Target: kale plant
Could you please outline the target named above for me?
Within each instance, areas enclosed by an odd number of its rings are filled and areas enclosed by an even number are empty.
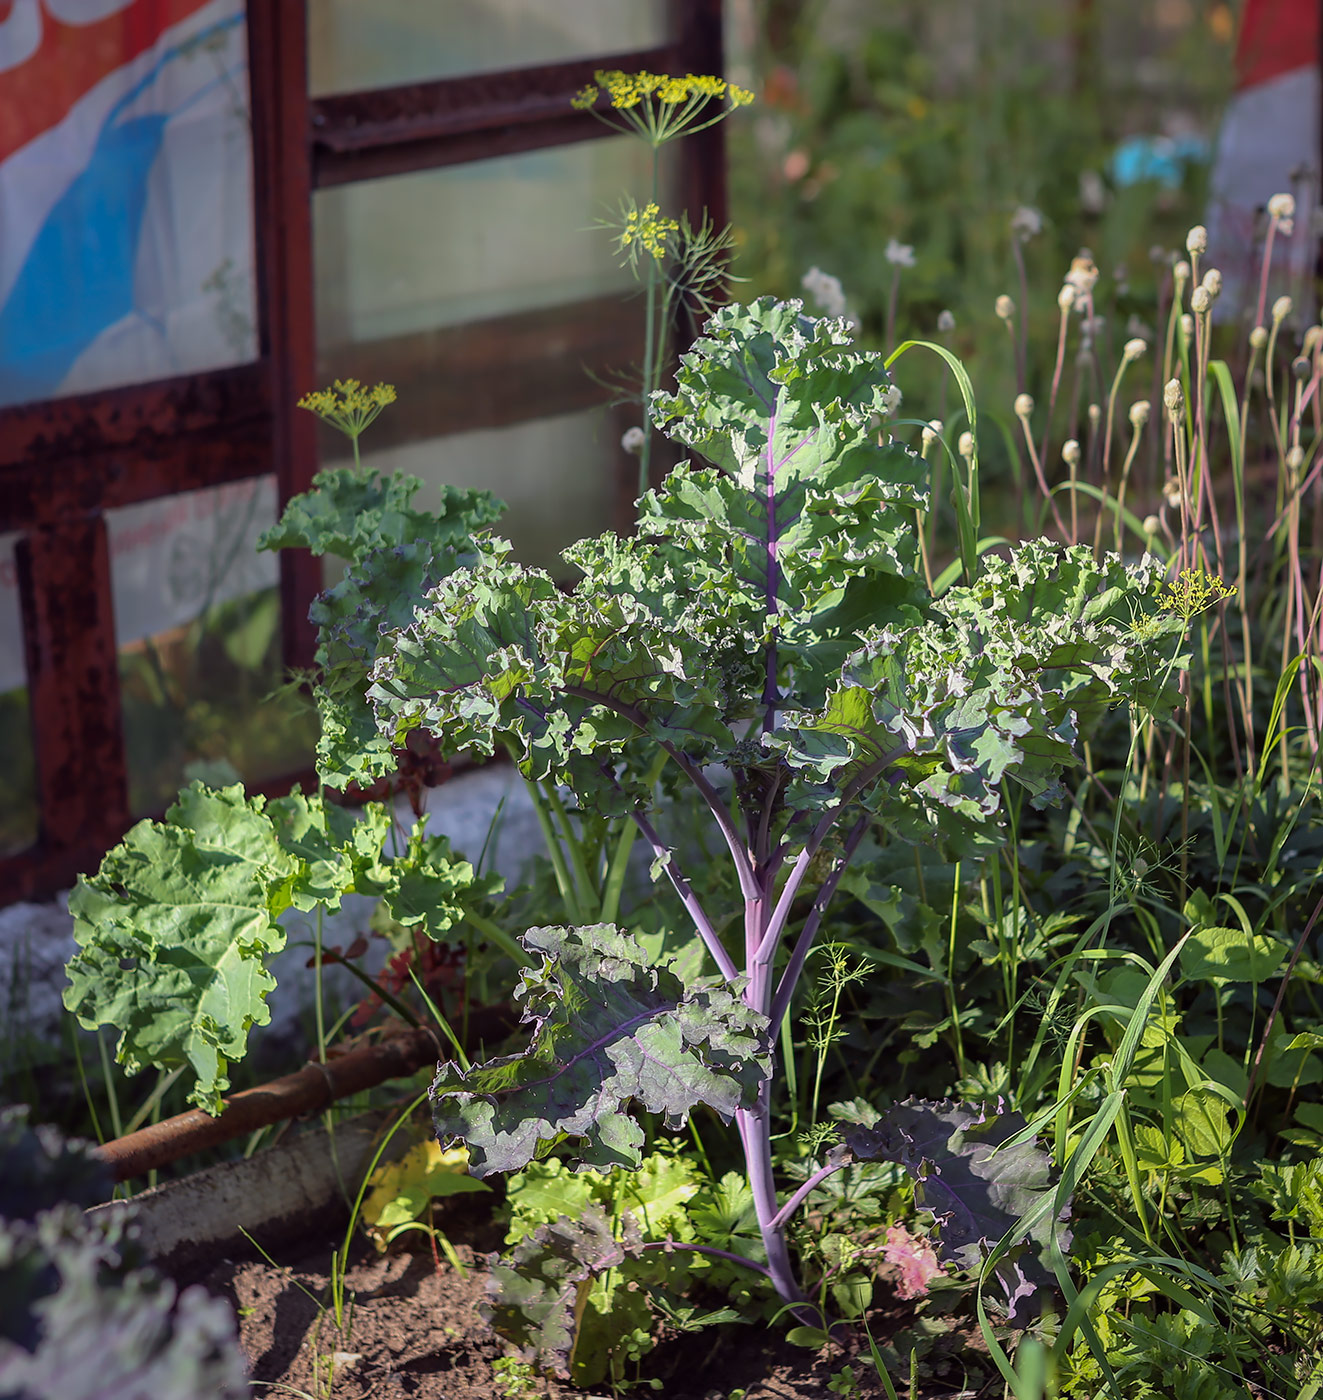
[[[191,1400],[204,1396],[235,1400],[249,1392],[230,1308],[195,1286],[182,1292],[146,1265],[136,1241],[131,1208],[101,1220],[86,1215],[84,1207],[110,1196],[110,1175],[90,1144],[65,1140],[49,1126],[28,1127],[26,1107],[0,1109],[0,1396],[0,1400]]]
[[[899,1105],[888,1118],[847,1128],[838,1154],[785,1203],[778,1198],[770,1142],[774,1068],[770,1036],[787,1012],[828,904],[866,831],[967,849],[995,838],[1007,783],[1019,784],[1039,807],[1054,800],[1080,733],[1113,704],[1162,704],[1172,663],[1160,644],[1181,627],[1159,607],[1157,562],[1095,561],[1090,550],[1036,541],[979,564],[967,550],[965,581],[935,597],[920,569],[914,514],[927,506],[927,464],[885,431],[892,398],[881,357],[854,349],[845,322],[806,319],[797,302],[721,309],[681,365],[676,394],[653,397],[656,424],[711,465],[682,465],[641,502],[636,536],[587,539],[564,554],[583,576],[568,594],[494,545],[435,583],[409,624],[382,638],[369,695],[387,748],[421,727],[455,750],[511,749],[526,777],[568,788],[583,811],[631,818],[680,898],[713,963],[713,976],[685,983],[615,926],[531,929],[522,940],[533,961],[516,992],[533,1035],[527,1052],[472,1066],[442,1065],[431,1088],[438,1135],[467,1143],[475,1173],[512,1172],[565,1143],[585,1169],[638,1165],[645,1137],[632,1108],[662,1113],[673,1128],[704,1104],[738,1125],[771,1282],[802,1316],[806,1300],[789,1253],[786,1223],[816,1181],[854,1157],[897,1160],[924,1182],[946,1254],[973,1268],[1006,1236],[994,1263],[1012,1318],[1023,1317],[1034,1263],[1061,1212],[1045,1158],[1014,1114],[937,1105]],[[652,762],[664,752],[663,791],[688,783],[722,838],[743,897],[742,939],[727,941],[653,819],[662,820]]]

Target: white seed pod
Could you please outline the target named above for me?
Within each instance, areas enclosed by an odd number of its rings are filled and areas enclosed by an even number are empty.
[[[1180,323],[1181,331],[1187,339],[1193,336],[1194,332],[1194,319],[1190,314],[1186,313],[1180,317]]]
[[[1153,513],[1144,518],[1142,524],[1144,532],[1147,536],[1152,537],[1156,536],[1161,527],[1161,522],[1159,517]]]
[[[1101,406],[1095,403],[1091,403],[1088,407],[1087,414],[1091,427],[1096,431],[1101,421],[1102,415]]]
[[[1123,349],[1123,361],[1128,364],[1141,357],[1147,350],[1146,341],[1139,337],[1135,337],[1127,341]]]
[[[1253,350],[1262,350],[1266,345],[1269,337],[1267,329],[1261,325],[1257,325],[1251,331],[1249,337],[1249,344]]]
[[[1034,400],[1028,393],[1020,393],[1014,401],[1014,411],[1016,416],[1022,419],[1027,419],[1032,415],[1034,408]]]
[[[952,312],[948,309],[944,309],[939,314],[937,318],[937,331],[940,333],[948,333],[955,330],[956,325],[956,321]]]
[[[1164,386],[1163,395],[1163,400],[1168,412],[1178,418],[1184,406],[1184,394],[1180,379],[1173,378]]]
[[[1219,296],[1223,285],[1222,273],[1216,268],[1210,268],[1205,273],[1202,279],[1202,286],[1213,299]]]
[[[974,452],[974,440],[971,432],[965,431],[960,436],[958,440],[958,451],[959,455],[967,459],[972,457]]]
[[[1277,221],[1293,219],[1295,212],[1295,200],[1293,195],[1289,193],[1277,193],[1268,200],[1267,208],[1270,218]]]
[[[1202,225],[1195,225],[1187,232],[1186,243],[1187,251],[1193,255],[1201,255],[1206,252],[1208,244],[1208,236],[1206,227]]]
[[[1079,442],[1074,439],[1068,439],[1062,444],[1061,454],[1063,461],[1068,465],[1073,466],[1078,465],[1081,459],[1081,451]]]
[[[1178,480],[1174,478],[1168,478],[1164,483],[1162,490],[1164,499],[1169,508],[1176,509],[1181,505],[1181,489]]]
[[[621,439],[621,446],[625,452],[636,456],[641,455],[645,441],[644,431],[641,427],[633,426],[626,430]]]
[[[899,407],[903,397],[902,392],[897,385],[893,384],[888,387],[884,396],[884,406],[887,413],[894,414]]]
[[[1191,295],[1191,308],[1196,315],[1203,315],[1208,313],[1212,304],[1212,297],[1205,286],[1201,285],[1194,289]]]
[[[1129,422],[1137,429],[1143,427],[1149,420],[1152,405],[1146,400],[1133,402],[1129,410]]]
[[[1179,291],[1188,281],[1192,274],[1191,264],[1182,258],[1173,265],[1173,277]]]
[[[1273,302],[1272,312],[1273,322],[1279,323],[1291,314],[1293,303],[1291,297],[1284,295],[1279,297]]]
[[[1307,329],[1303,338],[1302,353],[1307,356],[1312,354],[1319,342],[1323,340],[1323,325],[1315,324]]]
[[[1286,454],[1286,466],[1293,471],[1299,471],[1303,464],[1304,458],[1304,449],[1298,444],[1291,447]]]
[[[1058,294],[1057,301],[1059,308],[1063,311],[1069,311],[1073,306],[1077,297],[1076,289],[1071,284],[1064,284]]]
[[[1009,321],[1015,314],[1015,303],[1009,295],[1001,294],[995,300],[994,309],[997,316],[1004,321]]]
[[[921,438],[922,448],[925,453],[939,438],[942,427],[941,420],[933,419],[922,429]]]

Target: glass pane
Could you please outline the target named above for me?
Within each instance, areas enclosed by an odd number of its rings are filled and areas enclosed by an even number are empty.
[[[610,139],[319,191],[314,206],[320,380],[344,377],[395,384],[399,398],[367,432],[361,446],[375,466],[404,469],[432,483],[445,481],[491,488],[512,507],[505,526],[523,559],[551,565],[564,545],[613,521],[617,483],[637,464],[620,449],[620,436],[638,413],[601,407],[642,361],[643,311],[632,274],[618,265],[610,236],[593,222],[615,210],[623,192],[651,189],[650,153],[636,140]],[[348,445],[328,430],[322,438],[323,461],[343,460]]]
[[[308,766],[316,729],[309,705],[295,692],[271,696],[282,683],[277,555],[255,552],[256,537],[275,520],[275,482],[270,477],[153,501],[107,513],[131,808],[136,815],[166,807],[180,786],[195,777],[214,784],[242,779],[249,785]]]
[[[0,855],[8,855],[34,844],[38,834],[38,820],[34,752],[28,714],[27,681],[14,552],[18,534],[0,535]]]
[[[641,199],[651,183],[650,153],[639,141],[622,136],[407,175],[359,182],[318,191],[313,199],[318,345],[323,349],[486,318],[514,310],[563,304],[633,286],[630,274],[617,265],[608,235],[591,225],[616,209],[624,191]]]
[[[5,97],[0,119],[0,407],[219,367],[255,358],[251,155],[244,0],[165,5],[100,0],[90,7],[12,4],[0,32],[0,81]]]
[[[665,8],[661,0],[557,0],[553,5],[529,0],[385,0],[309,0],[309,74],[311,95],[393,86],[473,73],[553,63],[659,45],[666,40]]]
[[[439,497],[436,486],[442,482],[492,491],[508,509],[492,529],[513,542],[519,563],[545,568],[558,577],[572,572],[558,559],[558,550],[583,537],[601,532],[612,526],[621,461],[619,415],[604,407],[505,427],[430,438],[363,453],[364,463],[387,473],[398,470],[420,477],[426,484],[415,501],[422,508],[434,508]],[[336,562],[327,575],[328,586],[339,577],[343,567]]]

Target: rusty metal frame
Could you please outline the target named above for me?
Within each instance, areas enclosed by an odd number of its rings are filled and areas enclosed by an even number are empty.
[[[721,0],[668,0],[670,43],[650,50],[316,99],[308,98],[306,0],[250,0],[247,17],[252,125],[259,357],[253,364],[0,410],[0,531],[21,531],[16,556],[38,789],[39,833],[34,847],[0,860],[0,902],[47,895],[94,865],[130,824],[105,510],[163,496],[275,473],[282,500],[308,487],[317,465],[316,423],[293,405],[317,381],[312,252],[312,193],[317,188],[609,136],[589,114],[568,110],[568,98],[603,67],[720,73],[723,69]],[[287,666],[309,666],[315,644],[306,606],[321,585],[319,564],[303,551],[281,555],[281,620]],[[686,208],[726,220],[724,134],[720,124],[683,144],[681,185]],[[267,785],[274,792],[293,777]]]

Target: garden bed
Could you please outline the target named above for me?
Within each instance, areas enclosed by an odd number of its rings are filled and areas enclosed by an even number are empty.
[[[260,1259],[224,1259],[201,1279],[208,1289],[234,1306],[250,1375],[264,1392],[279,1386],[337,1400],[395,1400],[475,1400],[521,1394],[580,1398],[592,1393],[550,1380],[529,1380],[526,1390],[511,1390],[493,1366],[505,1349],[476,1312],[485,1286],[485,1254],[501,1248],[504,1228],[492,1220],[487,1205],[468,1198],[437,1218],[468,1274],[463,1276],[443,1259],[438,1267],[425,1240],[381,1255],[365,1238],[356,1241],[345,1278],[345,1327],[338,1331],[330,1304],[331,1260],[343,1237],[331,1227],[277,1264]],[[860,1397],[885,1394],[872,1368],[863,1331],[820,1353],[789,1344],[781,1327],[728,1325],[692,1335],[669,1334],[643,1363],[642,1376],[656,1378],[667,1400],[722,1400],[729,1396],[805,1398],[827,1396],[832,1379],[851,1366]],[[970,1337],[948,1333],[946,1358],[931,1357],[916,1397],[980,1396],[965,1350]],[[870,1329],[880,1342],[909,1325],[911,1308],[900,1303],[870,1315]],[[989,1365],[983,1376],[988,1395],[1000,1392]]]

